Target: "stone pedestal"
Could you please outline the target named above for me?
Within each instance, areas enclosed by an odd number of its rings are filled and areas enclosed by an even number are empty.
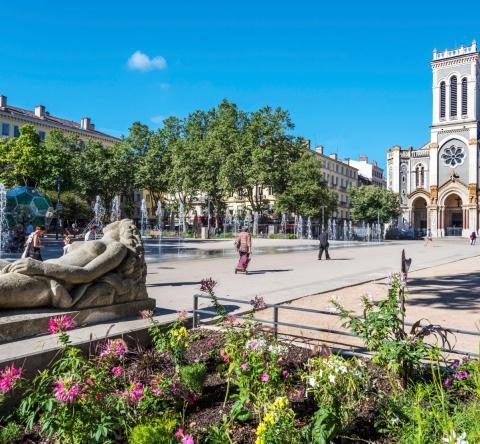
[[[79,310],[32,309],[30,310],[0,310],[0,343],[38,335],[48,334],[48,323],[50,318],[55,316],[68,315],[72,317],[76,326],[82,326],[111,321],[129,317],[139,317],[139,312],[143,310],[154,310],[156,304],[154,299],[148,299],[140,300],[105,306],[95,307]]]

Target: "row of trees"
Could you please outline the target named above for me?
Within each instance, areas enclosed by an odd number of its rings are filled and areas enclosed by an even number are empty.
[[[294,126],[287,111],[265,107],[253,112],[242,111],[236,105],[225,100],[213,109],[195,111],[183,119],[168,117],[160,129],[154,131],[139,122],[133,124],[127,137],[108,147],[93,141],[85,142],[74,136],[68,136],[57,130],[48,133],[45,142],[41,142],[33,127],[28,125],[21,128],[19,137],[0,141],[0,180],[7,186],[23,185],[37,187],[50,193],[54,192],[58,178],[62,180],[62,201],[67,204],[72,203],[79,212],[88,211],[88,205],[98,194],[107,204],[116,195],[124,196],[126,215],[132,214],[134,189],[147,189],[155,203],[171,195],[171,205],[182,202],[186,211],[202,196],[208,198],[218,215],[225,211],[225,197],[242,189],[253,211],[263,212],[269,205],[257,191],[259,187],[272,186],[277,200],[276,210],[319,218],[323,206],[327,215],[336,209],[336,195],[329,190],[322,176],[320,160],[306,148],[305,140],[291,135]]]

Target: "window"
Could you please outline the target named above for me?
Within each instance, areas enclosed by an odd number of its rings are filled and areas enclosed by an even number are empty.
[[[462,81],[462,88],[461,92],[462,96],[462,103],[461,108],[462,116],[466,116],[468,113],[468,87],[467,78],[463,78]]]
[[[19,127],[18,126],[14,126],[14,137],[19,137],[20,135]]]
[[[10,129],[10,125],[7,123],[3,123],[2,126],[2,136],[9,136]]]
[[[268,187],[268,192],[269,196],[272,196],[273,194],[273,187],[271,186]]]
[[[39,131],[38,133],[40,140],[40,141],[44,142],[45,140],[46,133],[43,131]]]
[[[440,118],[445,118],[446,114],[446,86],[444,81],[443,80],[440,84]]]
[[[452,117],[456,117],[457,115],[457,78],[458,77],[454,76],[451,78],[450,87],[450,116]]]
[[[421,164],[417,164],[415,171],[416,185],[417,188],[423,188],[424,186],[424,175],[425,171],[424,170],[424,166]]]

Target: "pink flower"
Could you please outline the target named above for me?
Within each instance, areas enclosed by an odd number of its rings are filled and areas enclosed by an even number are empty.
[[[289,371],[285,369],[285,370],[282,371],[282,377],[286,379],[289,375]]]
[[[79,395],[81,390],[79,383],[70,384],[71,381],[69,379],[63,380],[60,379],[54,382],[54,395],[57,400],[63,403],[70,403],[74,402]]]
[[[267,373],[263,373],[261,376],[261,381],[264,382],[268,382],[270,378],[269,374]]]
[[[175,435],[176,438],[180,440],[184,436],[184,432],[183,428],[179,428]]]
[[[142,400],[143,398],[144,389],[142,384],[140,383],[134,383],[128,390],[124,391],[122,395],[125,399],[130,400],[134,402],[138,402]]]
[[[123,375],[124,371],[123,367],[117,366],[118,367],[113,367],[111,370],[112,374],[116,377],[119,377]]]
[[[225,351],[221,350],[223,351],[220,351],[220,354],[224,362],[227,363],[231,360],[230,359],[228,355]]]
[[[449,378],[447,378],[444,382],[445,389],[446,388],[450,388],[452,384],[452,380]]]
[[[6,366],[0,373],[0,393],[6,393],[12,389],[17,379],[21,377],[22,372],[22,368],[16,368],[13,364],[10,366]]]
[[[243,371],[247,371],[248,367],[248,364],[247,363],[243,363],[242,362],[241,367]]]
[[[155,395],[160,396],[164,394],[164,390],[160,385],[162,382],[162,377],[159,375],[158,375],[153,378],[153,380],[149,382],[150,388]]]
[[[115,340],[109,340],[104,344],[102,352],[100,354],[100,358],[121,358],[127,351],[125,342],[119,338]]]
[[[188,434],[184,436],[181,441],[182,444],[195,444],[193,436],[189,434]]]
[[[149,319],[153,317],[154,313],[152,310],[143,310],[139,312],[142,319]]]
[[[210,293],[208,294],[212,294],[213,292],[213,290],[217,284],[216,280],[215,282],[212,278],[202,279],[201,284],[200,291]]]
[[[461,370],[455,375],[454,376],[455,379],[459,380],[468,378],[469,375],[467,371],[463,370]]]
[[[210,338],[207,342],[207,346],[210,347],[214,346],[213,345],[213,340],[211,339]]]
[[[90,386],[93,386],[94,385],[94,381],[90,378],[89,377],[86,381],[86,384]]]
[[[73,322],[72,318],[68,315],[64,315],[53,317],[49,319],[49,326],[48,331],[50,334],[63,333],[74,328]]]
[[[252,350],[256,350],[257,349],[259,345],[258,341],[254,340],[253,340],[250,345]]]
[[[255,296],[255,298],[250,301],[250,303],[256,311],[257,310],[261,310],[266,308],[267,306],[263,298],[264,297]]]

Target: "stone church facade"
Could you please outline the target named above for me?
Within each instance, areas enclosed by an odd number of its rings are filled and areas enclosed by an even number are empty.
[[[413,228],[422,235],[430,228],[434,237],[453,236],[469,236],[472,231],[479,232],[479,167],[480,81],[480,55],[477,49],[477,45],[474,40],[471,45],[441,52],[434,50],[431,64],[433,75],[433,112],[430,139],[428,143],[417,149],[395,146],[387,151],[387,187],[399,194],[401,209],[399,225],[404,228]]]

